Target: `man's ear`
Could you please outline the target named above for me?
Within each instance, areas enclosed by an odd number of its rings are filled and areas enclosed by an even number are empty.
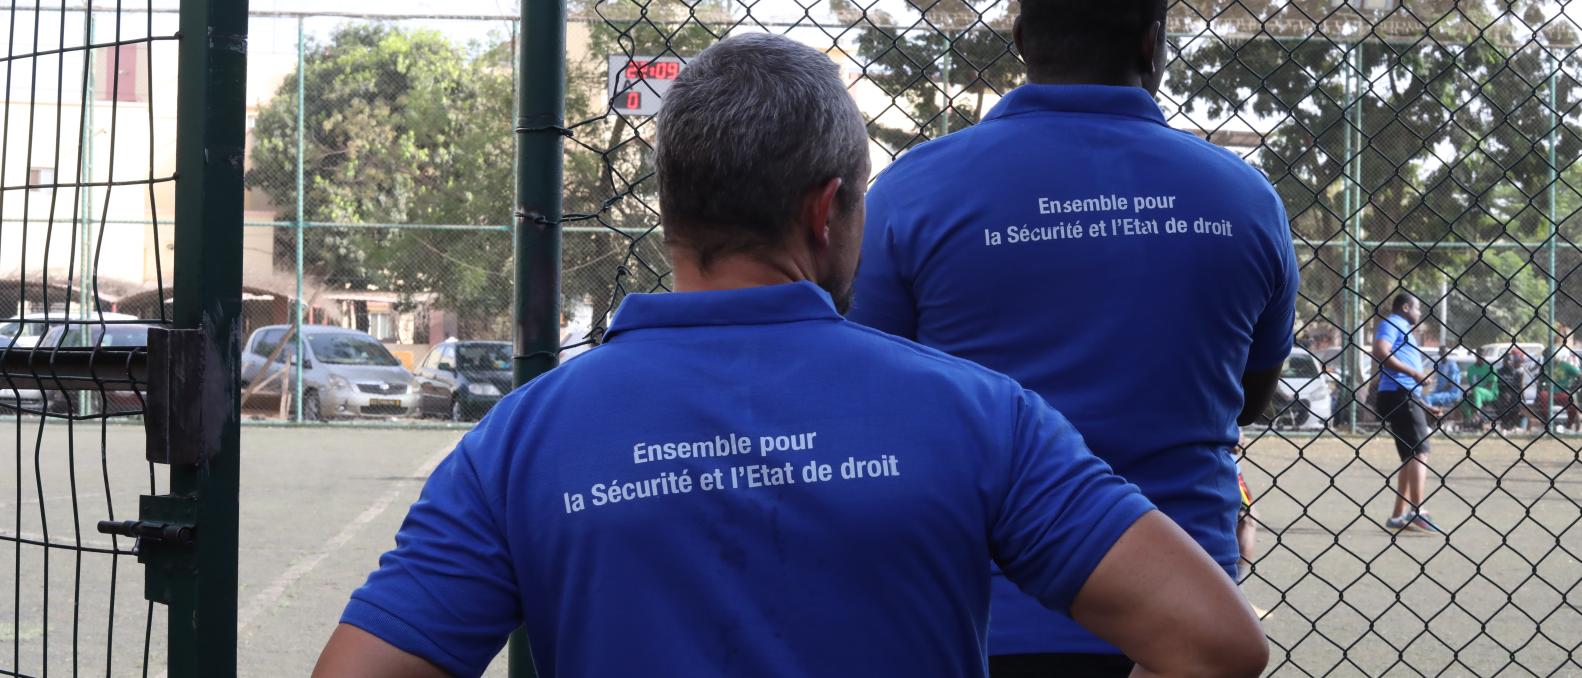
[[[812,242],[820,249],[829,248],[832,237],[829,227],[836,216],[835,212],[838,208],[838,194],[843,184],[843,178],[833,178],[808,193],[803,204],[803,223],[809,229],[808,234]]]
[[[1162,69],[1164,51],[1165,27],[1163,22],[1155,21],[1145,35],[1139,53],[1139,64],[1140,72],[1150,76],[1156,76]]]
[[[1025,62],[1026,56],[1023,39],[1023,23],[1021,15],[1018,15],[1014,21],[1012,30],[1013,44],[1017,55],[1021,56]]]

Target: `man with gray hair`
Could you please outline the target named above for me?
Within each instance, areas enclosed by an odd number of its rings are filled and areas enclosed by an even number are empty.
[[[1005,376],[847,322],[841,316],[857,266],[868,165],[864,122],[827,56],[784,37],[750,34],[728,39],[700,54],[678,78],[660,113],[657,166],[676,294],[628,296],[601,346],[506,397],[434,472],[376,572],[355,592],[314,673],[320,677],[478,675],[517,626],[526,626],[540,676],[983,676],[991,560],[1046,605],[1065,611],[1138,660],[1141,675],[1257,675],[1268,653],[1253,613],[1204,552],[1088,450],[1060,414]],[[616,401],[638,383],[666,394],[610,417],[584,404]]]

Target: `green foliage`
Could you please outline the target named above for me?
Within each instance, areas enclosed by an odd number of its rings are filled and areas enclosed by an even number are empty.
[[[1023,66],[1013,50],[1010,24],[1019,11],[1019,2],[996,0],[942,0],[921,5],[912,2],[909,9],[917,14],[914,20],[903,21],[874,5],[865,10],[848,0],[831,0],[830,7],[841,21],[855,26],[856,59],[863,67],[865,77],[896,102],[900,115],[882,115],[870,124],[870,134],[887,151],[894,155],[925,141],[978,122],[986,112],[985,103],[989,95],[1004,94],[1022,82]]]
[[[1560,159],[1582,154],[1582,138],[1553,134],[1547,83],[1558,64],[1535,42],[1528,27],[1549,24],[1553,39],[1565,39],[1566,22],[1553,22],[1555,6],[1533,0],[1514,2],[1428,0],[1412,3],[1412,11],[1378,18],[1316,0],[1268,1],[1180,0],[1174,10],[1180,15],[1271,21],[1323,17],[1328,32],[1280,41],[1267,35],[1227,41],[1211,31],[1181,42],[1162,99],[1187,103],[1181,115],[1212,129],[1216,121],[1241,119],[1272,128],[1251,160],[1272,179],[1286,202],[1298,240],[1318,250],[1304,272],[1302,318],[1349,333],[1353,317],[1365,326],[1392,293],[1403,288],[1436,305],[1449,289],[1449,318],[1435,318],[1466,343],[1547,339],[1548,298],[1547,248],[1488,249],[1492,243],[1543,242],[1550,236],[1544,196],[1551,183],[1549,152],[1555,138]],[[1337,41],[1341,26],[1346,22],[1377,26],[1360,45]],[[1562,321],[1582,318],[1582,308],[1562,294],[1557,311]],[[1367,244],[1359,262],[1345,262],[1342,246],[1358,239]],[[1359,265],[1361,278],[1352,285],[1346,276]]]
[[[303,219],[320,223],[489,225],[508,223],[513,200],[511,115],[513,88],[509,44],[474,54],[430,30],[407,30],[381,24],[362,24],[338,30],[325,45],[308,45],[303,87],[306,92]],[[307,274],[335,287],[396,290],[411,302],[432,297],[435,306],[456,312],[468,336],[500,336],[507,328],[511,294],[511,237],[502,232],[350,227],[307,229],[304,253]],[[258,114],[248,186],[263,190],[280,208],[279,220],[296,219],[297,76],[292,73]],[[291,230],[279,229],[277,252],[291,253]]]

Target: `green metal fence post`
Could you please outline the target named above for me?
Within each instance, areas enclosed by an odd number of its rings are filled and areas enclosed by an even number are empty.
[[[296,202],[294,236],[295,252],[295,276],[294,333],[295,353],[293,399],[293,421],[300,423],[303,419],[303,388],[302,379],[303,335],[301,328],[303,319],[304,213],[304,183],[305,67],[304,16],[297,16],[297,72],[295,188],[296,192]]]
[[[182,0],[180,12],[175,260],[173,323],[178,328],[204,330],[205,354],[201,435],[182,444],[196,446],[203,462],[171,466],[170,494],[192,502],[196,530],[192,569],[170,577],[168,620],[170,678],[212,678],[236,675],[239,446],[239,363],[241,340],[242,218],[248,4],[245,0]]]
[[[1347,299],[1347,337],[1345,350],[1347,358],[1342,364],[1349,364],[1347,387],[1352,397],[1348,411],[1348,426],[1352,433],[1357,432],[1358,410],[1365,397],[1360,391],[1365,381],[1362,376],[1364,361],[1361,353],[1362,341],[1361,315],[1365,299],[1362,293],[1362,235],[1352,227],[1360,225],[1361,202],[1360,177],[1357,173],[1356,158],[1361,155],[1363,139],[1360,133],[1360,110],[1362,103],[1360,41],[1347,56],[1348,67],[1345,82],[1348,106],[1345,116],[1352,119],[1345,128],[1346,170],[1342,174],[1344,179],[1343,198],[1346,238],[1347,285],[1352,290]]]
[[[519,385],[554,367],[558,361],[560,284],[562,165],[566,79],[564,66],[566,14],[564,0],[523,0],[517,67],[518,73],[515,238],[515,335],[517,356],[514,362],[514,378]]]
[[[1557,250],[1559,234],[1557,194],[1559,180],[1558,167],[1559,120],[1558,115],[1558,77],[1563,64],[1556,58],[1555,70],[1551,75],[1549,85],[1549,100],[1551,129],[1548,136],[1548,151],[1549,177],[1547,214],[1549,223],[1548,272],[1548,330],[1545,342],[1548,352],[1548,359],[1543,362],[1542,370],[1551,370],[1553,361],[1560,358],[1558,348],[1553,341],[1558,332],[1557,320],[1558,288]],[[1545,410],[1542,414],[1545,423],[1544,432],[1550,432],[1554,417],[1555,395],[1555,382],[1545,379],[1547,394]]]
[[[562,166],[566,72],[566,0],[522,0],[517,62],[517,78],[515,252],[515,293],[514,313],[516,356],[513,365],[514,382],[520,386],[558,363],[561,268]],[[509,675],[515,678],[536,676],[526,635],[519,629],[512,637],[509,649]]]

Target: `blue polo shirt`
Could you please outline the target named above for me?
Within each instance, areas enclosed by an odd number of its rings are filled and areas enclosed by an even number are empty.
[[[1401,315],[1392,314],[1381,321],[1376,328],[1375,341],[1386,341],[1392,348],[1393,356],[1415,371],[1422,371],[1424,357],[1414,336],[1412,323]],[[1419,395],[1423,386],[1414,377],[1398,371],[1383,367],[1377,389],[1382,392],[1405,390]]]
[[[1010,92],[978,125],[914,149],[881,174],[870,193],[863,259],[851,319],[982,364],[1018,380],[1067,415],[1092,448],[1192,535],[1231,574],[1238,558],[1234,531],[1239,495],[1230,449],[1236,442],[1244,373],[1279,368],[1291,350],[1297,267],[1284,207],[1266,179],[1235,155],[1168,126],[1156,103],[1139,88],[1029,85]],[[1000,580],[995,583],[991,654],[1117,651]]]
[[[341,619],[460,676],[479,674],[518,624],[526,624],[540,676],[983,676],[991,559],[1042,603],[1064,611],[1115,540],[1153,505],[1093,455],[1061,414],[1005,376],[841,319],[824,291],[805,283],[722,292],[629,296],[608,331],[607,343],[507,396],[434,472],[377,569],[353,597]]]
[[[1463,391],[1461,384],[1461,369],[1455,361],[1446,356],[1436,364],[1435,369],[1437,376],[1434,389],[1434,394],[1449,394],[1459,396]]]

